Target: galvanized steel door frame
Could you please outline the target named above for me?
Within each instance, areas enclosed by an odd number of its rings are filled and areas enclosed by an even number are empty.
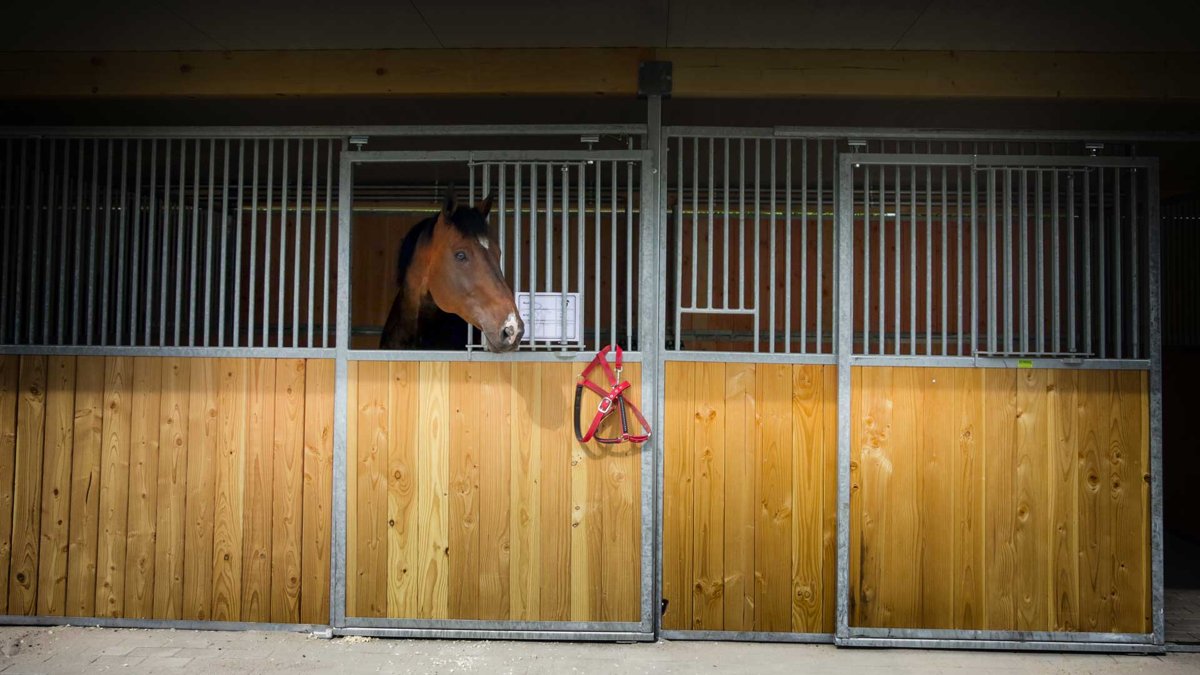
[[[1103,633],[1040,631],[869,628],[849,626],[850,575],[849,571],[851,426],[851,368],[855,366],[1014,367],[1009,359],[977,359],[973,357],[877,357],[853,355],[854,299],[851,293],[843,293],[837,303],[838,430],[837,601],[835,644],[840,646],[868,647],[939,648],[1159,653],[1165,650],[1165,628],[1163,610],[1162,451],[1161,351],[1159,302],[1160,254],[1158,161],[1152,158],[937,155],[842,153],[839,159],[837,194],[837,287],[847,289],[854,288],[854,169],[862,165],[958,166],[973,169],[983,166],[1077,167],[1082,166],[1142,168],[1147,171],[1148,245],[1148,288],[1149,360],[1131,362],[1095,361],[1069,365],[1087,368],[1130,368],[1150,371],[1150,541],[1152,628],[1151,633]],[[1065,365],[1062,360],[1044,359],[1035,366]]]
[[[337,311],[334,419],[333,530],[331,541],[331,624],[334,634],[416,638],[652,641],[656,636],[654,571],[657,567],[654,526],[657,477],[655,463],[661,441],[656,435],[644,445],[640,454],[640,619],[635,622],[363,618],[346,616],[348,458],[348,373],[350,361],[472,361],[499,360],[523,362],[552,361],[588,361],[590,353],[495,355],[478,352],[395,352],[350,350],[350,270],[354,168],[356,164],[495,161],[584,161],[591,160],[639,162],[640,168],[640,219],[639,312],[638,321],[639,353],[630,354],[630,361],[642,361],[642,408],[648,419],[660,419],[655,391],[661,390],[656,335],[658,303],[654,301],[657,281],[653,259],[659,234],[657,200],[656,155],[651,149],[586,151],[343,151],[341,158],[339,181]],[[657,139],[652,132],[649,146],[654,147]]]

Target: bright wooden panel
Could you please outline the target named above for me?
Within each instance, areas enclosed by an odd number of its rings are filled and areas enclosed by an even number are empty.
[[[244,454],[244,488],[242,535],[241,621],[262,622],[271,620],[272,577],[271,572],[272,549],[273,487],[276,381],[277,361],[270,359],[256,359],[247,361],[245,447]]]
[[[188,464],[190,380],[191,370],[188,360],[181,358],[163,358],[162,363],[162,393],[160,398],[158,459],[154,593],[153,617],[161,619],[178,619],[182,617],[183,605],[183,592]]]
[[[37,609],[37,575],[41,504],[42,464],[46,408],[47,358],[39,356],[21,357],[18,387],[19,392],[15,446],[11,567],[8,580],[8,613],[34,615]]]
[[[825,485],[823,472],[812,468],[824,466],[825,444],[823,406],[824,375],[820,366],[792,366],[792,448],[794,459],[791,475],[793,507],[792,532],[792,561],[791,628],[794,633],[821,633],[823,619],[822,556],[812,554],[824,547],[824,490],[837,489],[835,485]]]
[[[247,439],[247,402],[246,389],[248,374],[248,362],[243,359],[220,359],[219,364],[218,401],[218,431],[214,505],[212,619],[220,621],[237,621],[241,616],[242,554],[245,464]]]
[[[563,621],[570,619],[569,567],[570,563],[570,500],[569,467],[573,443],[570,417],[574,395],[569,386],[575,365],[562,363],[543,363],[540,368],[541,380],[541,405],[537,420],[541,451],[540,501],[541,517],[539,532],[541,560],[541,576],[537,581],[540,586],[540,620]]]
[[[65,613],[70,616],[93,616],[95,612],[99,509],[100,467],[105,396],[105,361],[103,357],[78,357],[76,371],[76,395],[73,445],[66,608]]]
[[[11,555],[11,538],[13,523],[13,498],[17,417],[18,385],[18,373],[20,365],[20,356],[0,356],[0,612],[6,612],[8,603],[8,583]]]
[[[540,372],[541,364],[514,365],[513,373],[512,424],[509,430],[512,447],[511,497],[513,501],[510,519],[510,615],[513,620],[534,620],[540,616],[540,538],[541,518],[539,482],[541,471],[541,436],[536,425],[540,416],[542,392]]]
[[[483,431],[479,461],[480,488],[478,501],[480,505],[479,538],[480,563],[479,618],[487,620],[503,620],[510,618],[511,530],[510,523],[512,511],[512,434],[508,432],[514,423],[513,401],[514,395],[513,373],[515,365],[505,362],[486,362],[481,364],[480,389],[479,428]],[[589,494],[595,495],[595,483],[600,480],[599,471],[591,470],[589,474]],[[589,531],[594,530],[599,518],[592,516]],[[593,501],[589,506],[593,513],[596,507]],[[599,592],[600,584],[593,584],[594,589]]]
[[[449,495],[448,538],[450,552],[448,572],[449,590],[448,609],[449,617],[479,616],[479,521],[480,515],[479,488],[479,460],[483,447],[479,423],[480,395],[480,363],[450,363],[449,376],[449,435],[448,458]]]
[[[634,622],[640,620],[641,500],[641,484],[640,461],[642,446],[631,444],[608,445],[602,452],[605,456],[604,521],[603,568],[618,572],[604,575],[604,608],[600,620]],[[629,401],[641,407],[641,363],[626,364],[624,376],[632,385],[627,394]],[[574,369],[568,368],[564,379],[569,391]],[[616,432],[617,420],[614,416],[610,421],[613,436]],[[636,426],[636,421],[630,421],[631,426]]]
[[[662,441],[664,449],[662,595],[667,604],[662,619],[662,625],[667,629],[681,630],[689,628],[692,615],[692,555],[694,543],[693,530],[694,425],[693,420],[695,363],[668,362],[665,369],[666,383],[664,425]],[[747,569],[747,592],[752,593],[752,570]],[[753,551],[753,538],[744,543]],[[753,473],[745,478],[753,485]],[[748,443],[747,452],[752,451],[753,445]]]
[[[125,574],[125,615],[134,618],[152,618],[154,597],[156,523],[160,429],[159,419],[162,384],[162,360],[152,357],[135,360],[131,409],[131,439],[128,504],[128,527]]]
[[[63,615],[65,611],[69,539],[68,532],[72,450],[74,430],[76,359],[68,355],[48,358],[44,449],[42,473],[42,495],[38,587],[38,613],[42,615]]]
[[[390,363],[389,368],[388,399],[389,403],[389,424],[387,456],[388,529],[387,616],[411,617],[418,615],[419,567],[419,526],[418,491],[422,488],[417,484],[418,417],[415,413],[418,405],[418,363]]]
[[[447,618],[448,614],[448,467],[449,455],[448,451],[450,418],[449,409],[449,363],[423,362],[420,366],[420,390],[418,438],[419,524],[419,611],[422,618]]]
[[[730,631],[754,631],[754,524],[755,502],[754,479],[754,443],[756,376],[754,364],[725,363],[724,404],[725,421],[724,456],[725,491],[722,500],[724,507],[723,558],[724,575],[723,602],[723,629]],[[671,439],[664,437],[663,442],[670,443]]]
[[[101,454],[96,598],[95,611],[97,616],[120,617],[124,612],[124,590],[127,536],[127,517],[132,390],[135,365],[131,357],[110,357],[105,359],[105,407]]]
[[[212,559],[214,524],[214,499],[218,426],[218,363],[216,359],[191,359],[189,363],[189,396],[187,450],[187,463],[184,552],[183,619],[206,620],[211,619],[212,575]]]
[[[273,404],[274,433],[271,440],[270,455],[273,461],[272,474],[271,567],[271,620],[278,623],[294,623],[300,621],[303,484],[305,387],[306,363],[304,359],[283,359],[276,362]]]
[[[721,363],[698,363],[695,368],[692,412],[694,429],[695,457],[693,469],[694,508],[693,523],[693,567],[690,584],[693,589],[691,627],[697,630],[722,630],[724,615],[724,529],[725,423],[725,366]]]
[[[950,411],[955,423],[956,442],[954,450],[952,484],[954,515],[953,552],[954,570],[952,588],[953,627],[960,629],[982,629],[984,616],[984,508],[984,473],[983,440],[984,422],[982,388],[984,370],[955,369],[942,375],[953,379],[954,387]]]
[[[323,624],[329,621],[330,554],[332,533],[332,505],[334,361],[327,359],[315,359],[307,361],[305,379],[304,441],[303,470],[304,474],[302,547],[301,622]]]
[[[386,580],[387,558],[387,485],[386,476],[388,452],[389,396],[389,364],[385,362],[363,362],[357,364],[356,391],[357,436],[356,451],[356,534],[348,544],[356,548],[356,608],[353,616],[379,617],[386,616],[387,607]]]
[[[935,415],[922,415],[920,442],[917,448],[916,502],[919,521],[919,537],[916,542],[922,552],[919,571],[919,622],[932,628],[953,628],[953,594],[944,591],[945,580],[953,578],[954,527],[948,525],[954,523],[953,484],[956,437],[954,415],[944,413],[952,409],[955,383],[953,373],[939,368],[926,368],[917,372],[923,389],[920,405],[923,410],[943,411]]]

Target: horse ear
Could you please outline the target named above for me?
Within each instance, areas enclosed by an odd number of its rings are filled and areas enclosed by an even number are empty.
[[[442,208],[442,215],[449,221],[457,207],[457,200],[452,186],[446,192]]]
[[[477,205],[477,209],[482,217],[486,219],[490,212],[494,201],[494,194],[488,194],[483,201],[482,201]]]

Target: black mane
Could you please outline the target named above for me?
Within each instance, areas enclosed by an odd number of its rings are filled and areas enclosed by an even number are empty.
[[[397,262],[396,279],[398,285],[403,288],[406,272],[412,261],[421,238],[431,234],[440,214],[436,214],[421,221],[411,228],[402,241]],[[459,206],[454,212],[449,221],[457,231],[466,236],[486,235],[488,231],[487,222],[475,207]]]

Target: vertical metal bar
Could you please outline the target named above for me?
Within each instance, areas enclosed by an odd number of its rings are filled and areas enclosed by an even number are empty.
[[[800,221],[800,250],[802,254],[800,258],[800,353],[804,354],[809,353],[809,139],[805,138],[800,143],[800,183],[804,190],[800,195],[800,211],[803,215]]]
[[[769,325],[770,329],[769,338],[769,351],[773,353],[777,350],[775,345],[777,328],[776,321],[776,212],[776,166],[777,162],[776,153],[776,139],[770,139],[770,167],[769,178],[770,182],[769,257]]]
[[[21,322],[23,310],[23,299],[22,295],[23,277],[22,271],[25,258],[25,234],[27,230],[26,202],[27,162],[29,139],[22,139],[19,164],[20,170],[18,201],[18,223],[16,233],[16,241],[14,266],[13,321],[13,344],[21,344]],[[89,250],[95,250],[93,245]]]
[[[580,319],[576,328],[576,335],[579,348],[583,348],[586,343],[583,320],[584,314],[582,306],[587,296],[584,285],[585,281],[585,267],[587,258],[585,253],[586,229],[585,195],[586,187],[585,178],[587,163],[581,162],[576,165],[577,179],[576,206],[577,243],[576,272],[576,289],[581,307],[577,315]],[[599,278],[597,275],[596,286],[598,287]]]
[[[51,326],[51,299],[52,275],[54,255],[54,226],[56,186],[55,175],[56,171],[57,147],[56,139],[47,139],[49,159],[46,178],[47,192],[45,205],[46,217],[45,225],[43,226],[44,236],[39,236],[39,241],[44,242],[42,253],[45,260],[42,285],[42,299],[40,305],[40,309],[42,317],[41,344],[49,343],[49,338]]]
[[[199,292],[197,285],[200,221],[200,170],[201,140],[196,138],[193,174],[193,192],[192,223],[190,255],[188,326],[188,346],[194,346],[195,340],[196,305]]]
[[[970,207],[971,269],[970,282],[971,286],[970,305],[970,332],[971,338],[970,345],[972,357],[978,353],[978,338],[979,328],[978,321],[979,267],[978,244],[978,172],[971,166],[968,170],[970,177],[970,188],[969,201]]]
[[[233,277],[232,314],[232,331],[230,337],[230,344],[235,347],[240,346],[241,281],[243,228],[243,210],[245,186],[245,139],[238,139],[238,162],[237,191],[235,219],[234,270]]]
[[[1139,311],[1139,301],[1141,294],[1141,286],[1139,282],[1139,246],[1140,232],[1137,221],[1138,211],[1137,186],[1138,178],[1138,168],[1131,169],[1130,180],[1129,215],[1131,286],[1131,305],[1130,328],[1132,344],[1131,358],[1137,359],[1141,358]]]
[[[75,207],[75,228],[73,265],[74,269],[72,297],[71,342],[78,345],[81,341],[82,300],[83,262],[83,242],[85,235],[83,224],[83,209],[85,162],[85,140],[79,139],[77,145]],[[149,298],[150,289],[147,283],[147,297]],[[6,311],[0,315],[7,315]]]
[[[279,237],[278,263],[277,276],[276,346],[284,347],[285,317],[285,291],[287,275],[286,252],[287,248],[288,226],[289,149],[290,143],[285,139],[282,144],[280,200]]]
[[[613,161],[610,168],[611,172],[610,183],[610,277],[613,281],[610,285],[610,344],[616,344],[618,340],[617,335],[617,319],[618,309],[616,297],[615,281],[617,277],[617,229],[618,217],[617,204],[619,187],[617,162]],[[680,339],[678,334],[681,324],[679,320],[679,305],[677,302],[676,341],[677,350]],[[679,266],[677,265],[677,280],[676,289],[678,294],[680,286],[678,282]],[[682,203],[677,210],[681,218]],[[681,158],[682,156],[682,139],[681,141]],[[677,242],[677,250],[680,245]]]
[[[1052,326],[1052,352],[1062,353],[1061,326],[1061,277],[1060,206],[1060,194],[1059,171],[1051,171],[1051,215],[1052,243],[1051,271],[1052,281],[1052,302],[1051,306]]]
[[[498,175],[498,191],[499,221],[498,232],[500,249],[499,254],[501,269],[507,276],[510,262],[507,252],[507,217],[506,210],[508,206],[507,187],[507,166],[504,162],[497,165]]]
[[[925,204],[926,243],[925,260],[925,276],[923,282],[925,289],[925,311],[926,355],[933,355],[933,348],[932,307],[933,302],[932,293],[933,280],[932,275],[932,242],[933,238],[931,204],[932,206],[932,167],[927,164],[925,175],[926,181]]]
[[[626,344],[632,346],[634,325],[630,296],[633,286],[633,240],[634,236],[633,223],[634,204],[633,200],[634,188],[634,179],[633,162],[627,162],[626,205],[626,253],[625,260],[626,282]],[[632,138],[630,138],[630,149],[632,149]]]
[[[685,193],[685,184],[683,170],[684,138],[680,137],[678,143],[676,181],[677,179],[675,218],[676,222],[675,249],[675,307],[674,326],[675,350],[679,351],[682,340],[682,287],[683,235],[683,216]],[[614,217],[613,238],[614,236],[613,252],[610,257],[615,260],[615,214]],[[616,187],[614,179],[613,189],[615,194]],[[614,178],[615,176],[615,162],[614,164]],[[613,321],[615,327],[615,317]]]
[[[561,296],[560,319],[561,325],[560,344],[565,344],[567,336],[567,315],[569,280],[569,250],[570,236],[569,191],[570,187],[569,172],[570,164],[564,163],[560,169],[561,177],[561,226],[562,230],[561,235],[560,271],[561,279]]]
[[[998,339],[998,269],[997,225],[999,205],[997,201],[996,179],[997,169],[988,169],[988,254],[989,258],[988,273],[989,284],[988,311],[989,315],[988,324],[988,331],[989,337],[988,350],[993,353],[1000,350]]]
[[[538,265],[540,254],[538,247],[538,164],[530,164],[530,185],[531,189],[530,204],[530,231],[531,235],[530,258],[530,271],[531,277],[529,289],[529,330],[531,347],[536,348],[536,297],[538,289]]]
[[[1107,242],[1105,224],[1105,170],[1097,167],[1098,177],[1097,214],[1097,230],[1096,237],[1097,255],[1096,259],[1097,267],[1097,292],[1096,296],[1098,309],[1098,352],[1100,358],[1107,358],[1107,337],[1108,339],[1106,308],[1108,297],[1106,293],[1106,246]]]
[[[215,158],[216,154],[216,139],[210,139],[208,145],[209,151],[208,174],[206,235],[204,242],[205,259],[204,286],[203,331],[202,329],[203,346],[210,346],[211,320],[212,270],[212,258],[214,219]],[[197,292],[194,288],[193,295]]]
[[[601,285],[602,272],[600,268],[603,263],[601,256],[602,240],[601,242],[603,165],[601,161],[595,161],[594,212],[593,253],[590,257],[594,266],[593,291],[594,311],[594,348],[597,352],[602,348]],[[611,303],[615,304],[615,289],[610,282]],[[502,196],[504,191],[502,174],[501,190]]]
[[[218,327],[217,334],[218,346],[225,346],[225,311],[227,298],[228,258],[228,209],[230,140],[225,138],[223,150],[222,187],[221,212],[221,222],[219,268],[218,313]],[[212,346],[207,333],[210,324],[206,321],[206,331],[205,346]]]
[[[177,203],[179,213],[176,235],[176,280],[175,289],[174,342],[176,346],[180,345],[180,334],[182,295],[183,285],[182,281],[183,261],[184,224],[185,210],[186,153],[187,142],[185,138],[180,144],[180,164],[178,185],[179,191]],[[197,140],[196,154],[198,158],[198,147],[199,141]]]
[[[12,213],[13,177],[14,170],[13,155],[13,146],[16,141],[12,138],[6,138],[5,145],[4,180],[3,185],[4,207],[4,219],[3,236],[4,256],[0,259],[5,264],[0,273],[0,316],[10,317],[9,299],[12,295],[11,278],[11,270],[20,256],[12,246],[11,239],[14,233]],[[18,342],[9,334],[10,324],[6,322],[0,325],[0,345]],[[78,236],[76,236],[76,250],[78,253]],[[82,158],[82,146],[79,153]],[[77,301],[74,306],[78,306]]]
[[[730,213],[729,191],[730,169],[730,140],[727,136],[724,140],[724,150],[723,199],[722,203],[724,219],[723,242],[723,265],[722,308],[729,309],[729,286],[730,242]]]
[[[886,166],[879,165],[879,196],[878,271],[878,328],[879,334],[878,347],[878,355],[884,355],[886,348],[886,300],[885,289],[886,267],[886,201]],[[869,353],[869,346],[864,352]]]
[[[900,165],[895,165],[895,211],[894,234],[894,280],[893,284],[894,306],[894,355],[899,355],[902,349],[901,302],[901,278],[902,260],[901,256],[902,242],[901,218],[902,206],[902,171]]]
[[[823,235],[824,222],[823,194],[824,190],[823,175],[823,140],[817,139],[817,197],[816,201],[817,219],[816,245],[817,249],[816,266],[816,319],[815,334],[817,353],[828,353],[824,346],[823,331],[824,300],[823,289],[824,237]]]
[[[330,557],[331,561],[330,608],[334,625],[344,625],[346,609],[346,556],[347,496],[348,406],[350,318],[351,281],[350,276],[351,217],[353,169],[343,141],[339,175],[339,206],[338,211],[336,327],[335,334],[335,393],[333,425],[333,516]]]
[[[838,305],[837,356],[838,381],[837,392],[837,488],[838,492],[837,531],[837,546],[839,562],[837,572],[836,634],[840,637],[847,636],[849,631],[849,614],[850,574],[847,562],[850,548],[850,497],[851,401],[851,370],[850,357],[853,346],[853,314],[847,310],[848,301]],[[838,167],[840,176],[838,197],[837,250],[839,259],[838,272],[838,287],[852,289],[854,280],[853,253],[853,179],[849,156],[843,156]]]
[[[170,251],[170,245],[169,241],[171,218],[170,208],[171,200],[171,172],[173,165],[171,153],[173,145],[170,139],[165,139],[165,167],[163,205],[163,216],[161,228],[162,236],[160,256],[159,337],[157,346],[166,346],[167,307],[168,285],[168,270]],[[186,141],[180,140],[181,148]]]
[[[1122,280],[1122,247],[1121,168],[1113,168],[1113,189],[1114,193],[1112,222],[1113,228],[1113,310],[1114,350],[1115,358],[1119,359],[1123,358],[1123,306],[1124,298]]]
[[[514,254],[513,259],[514,279],[514,290],[518,295],[521,289],[522,271],[522,256],[523,242],[521,230],[523,186],[523,172],[521,163],[514,163],[514,179],[513,230]],[[527,334],[532,336],[532,324],[527,329]]]
[[[712,308],[714,287],[713,279],[714,229],[714,191],[714,140],[711,136],[708,140],[708,180],[707,184],[708,202],[708,237],[707,246],[708,250],[706,259],[707,265],[707,307]]]
[[[909,352],[913,355],[917,355],[918,339],[917,328],[918,324],[916,299],[917,275],[917,259],[918,255],[917,238],[918,209],[917,202],[917,166],[912,165],[909,172],[910,186],[909,245],[909,325],[910,341]]]
[[[110,261],[112,221],[112,171],[114,148],[114,139],[109,139],[107,144],[105,178],[104,230],[102,250],[102,274],[100,320],[100,341],[103,346],[109,344],[110,328],[108,320],[109,308],[111,304],[109,292],[111,277]]]
[[[141,286],[139,273],[140,261],[141,199],[142,167],[143,154],[142,147],[142,139],[137,139],[135,150],[136,159],[135,166],[132,231],[130,288],[129,317],[129,345],[135,345],[137,339],[136,330],[138,305],[137,303],[139,287]]]
[[[64,333],[66,321],[67,291],[66,269],[72,264],[69,260],[67,248],[68,242],[70,156],[70,139],[63,139],[62,177],[60,203],[59,230],[60,253],[58,258],[57,308],[56,335],[55,344],[64,344]]]
[[[746,300],[745,286],[746,280],[746,272],[745,268],[746,260],[745,250],[746,232],[745,189],[746,185],[745,162],[746,155],[745,138],[740,138],[739,143],[739,227],[738,260],[739,273],[738,278],[739,291],[738,298],[738,309],[744,309]],[[682,159],[680,165],[680,181],[682,185]],[[681,155],[682,153],[682,139],[680,139]]]
[[[785,286],[784,309],[784,336],[783,345],[785,353],[791,353],[791,305],[792,273],[792,198],[791,140],[787,139],[785,143],[785,213],[784,217],[785,239],[784,243],[785,251],[785,271],[784,278]]]
[[[761,317],[760,312],[761,304],[760,300],[761,286],[761,263],[760,259],[761,245],[761,215],[760,206],[761,184],[761,148],[760,139],[756,138],[754,144],[754,283],[753,291],[754,306],[754,352],[760,352],[760,331]]]
[[[1019,261],[1020,267],[1020,337],[1021,351],[1027,354],[1030,350],[1030,331],[1029,319],[1030,309],[1029,286],[1029,263],[1028,256],[1029,248],[1028,233],[1029,227],[1027,189],[1027,173],[1025,169],[1021,169],[1019,174],[1021,182],[1019,192],[1020,204],[1019,219],[1020,232],[1019,240],[1021,249]]]
[[[860,353],[868,353],[871,343],[870,299],[871,295],[871,239],[870,235],[871,217],[871,165],[862,165],[863,181],[863,238],[861,247],[863,252],[863,274],[862,309],[863,325],[862,329],[863,339],[863,348]],[[853,168],[860,168],[857,164]]]
[[[274,203],[273,197],[274,151],[273,147],[274,139],[268,139],[267,152],[267,172],[265,202],[266,206],[264,234],[263,272],[260,282],[262,289],[263,304],[262,309],[262,347],[267,347],[269,343],[270,291],[269,279],[271,274],[272,253],[272,215]],[[340,184],[339,190],[345,186]]]
[[[329,290],[331,271],[334,261],[331,249],[332,233],[331,215],[333,210],[332,197],[334,181],[333,167],[334,145],[335,140],[331,138],[326,140],[325,205],[323,277],[321,298],[323,315],[322,320],[322,347],[329,347],[329,313],[330,299]],[[343,141],[343,152],[347,141]]]
[[[1163,526],[1163,486],[1162,453],[1163,421],[1160,292],[1161,272],[1159,256],[1161,251],[1159,213],[1160,203],[1158,166],[1156,162],[1147,170],[1147,241],[1148,331],[1150,367],[1149,386],[1150,457],[1151,598],[1152,625],[1155,642],[1160,645],[1165,643],[1164,603]]]
[[[304,139],[297,139],[296,164],[297,176],[295,202],[295,213],[293,221],[293,231],[294,235],[292,275],[293,281],[292,296],[292,348],[299,347],[300,329],[300,302],[301,288],[300,284],[301,254],[301,225],[303,221],[304,149]]]
[[[1083,202],[1083,271],[1084,287],[1083,310],[1084,341],[1083,352],[1092,355],[1096,354],[1096,346],[1093,340],[1092,301],[1092,264],[1091,241],[1092,235],[1091,228],[1091,174],[1085,171],[1082,175],[1084,179]]]
[[[1039,169],[1036,173],[1035,196],[1036,218],[1036,234],[1034,241],[1036,248],[1036,287],[1035,310],[1037,333],[1037,350],[1042,353],[1046,353],[1045,334],[1045,275],[1044,254],[1045,248],[1043,194],[1044,184],[1043,171]]]
[[[258,230],[257,226],[259,183],[260,139],[254,138],[252,144],[251,173],[251,203],[249,228],[248,269],[246,347],[254,347],[254,321],[257,315],[256,310],[257,285],[258,281],[257,266]],[[262,345],[265,346],[265,338]]]
[[[701,306],[698,282],[699,256],[699,236],[700,232],[698,195],[700,190],[699,175],[700,153],[699,154],[700,138],[693,138],[692,178],[691,190],[692,202],[692,208],[690,221],[692,252],[691,258],[692,274],[690,292],[690,306],[694,308]]]
[[[941,250],[940,254],[941,262],[941,312],[940,319],[942,331],[941,342],[941,355],[946,356],[949,352],[947,326],[949,321],[948,308],[948,256],[947,211],[948,207],[947,192],[947,170],[943,165],[941,179]]]

